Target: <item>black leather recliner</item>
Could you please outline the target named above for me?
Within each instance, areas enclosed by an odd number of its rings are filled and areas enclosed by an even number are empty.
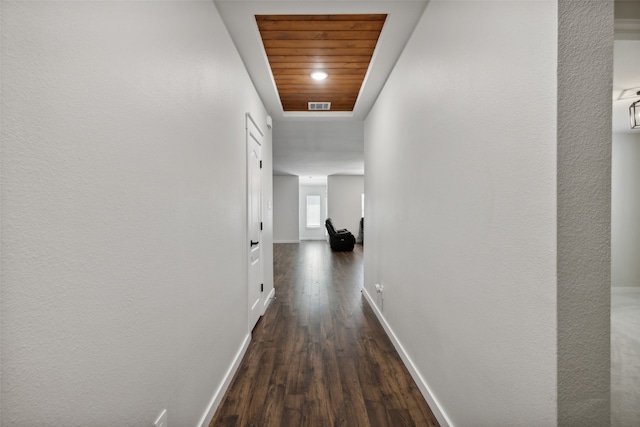
[[[356,240],[354,235],[346,229],[336,230],[332,222],[331,218],[327,218],[325,224],[329,237],[330,246],[333,251],[353,251]]]
[[[358,244],[363,244],[364,224],[364,218],[362,217],[360,221],[359,228],[358,237],[357,235],[356,242]]]

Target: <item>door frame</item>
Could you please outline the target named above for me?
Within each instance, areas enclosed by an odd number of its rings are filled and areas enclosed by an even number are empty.
[[[259,132],[260,141],[257,141],[261,148],[261,158],[262,156],[262,148],[264,148],[264,140],[265,134],[248,111],[245,115],[245,129],[246,139],[245,143],[246,149],[245,153],[246,161],[246,218],[247,230],[245,244],[248,244],[251,238],[251,191],[249,155],[250,151],[251,135],[251,125]],[[255,326],[252,322],[251,309],[251,305],[254,301],[251,300],[252,293],[251,292],[251,249],[249,245],[247,252],[246,264],[247,278],[247,311],[248,331],[250,334]],[[264,283],[264,265],[262,245],[262,232],[260,232],[259,245],[258,249],[260,252],[260,268],[259,272],[260,278],[260,283]],[[261,222],[263,218],[263,196],[264,192],[263,185],[264,182],[263,177],[262,168],[260,168],[260,210],[259,208]],[[258,320],[263,315],[264,297],[264,292],[262,291],[258,302],[259,312]]]

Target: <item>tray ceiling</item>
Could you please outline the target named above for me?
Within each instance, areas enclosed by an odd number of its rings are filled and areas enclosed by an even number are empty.
[[[274,121],[287,120],[328,119],[363,120],[373,104],[427,4],[424,0],[394,1],[378,0],[302,1],[269,1],[215,0],[218,9],[257,90],[264,104]],[[261,15],[387,15],[372,57],[352,111],[306,111],[285,111],[281,102],[275,80],[258,27],[256,17]],[[366,38],[368,30],[359,28],[356,33]]]

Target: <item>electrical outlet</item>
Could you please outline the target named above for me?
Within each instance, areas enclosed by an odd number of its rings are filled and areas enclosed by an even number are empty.
[[[154,427],[168,427],[167,422],[167,411],[168,410],[164,409],[163,410],[156,420],[154,424]]]
[[[383,286],[379,284],[375,284],[376,293],[382,293],[383,291]]]

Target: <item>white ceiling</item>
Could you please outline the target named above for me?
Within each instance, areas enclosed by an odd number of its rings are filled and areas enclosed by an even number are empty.
[[[301,121],[280,121],[274,122],[273,131],[273,164],[274,174],[306,176],[348,175],[364,175],[364,151],[363,120],[342,120],[316,119]]]
[[[253,82],[266,108],[274,120],[273,133],[273,151],[274,175],[297,175],[305,179],[336,174],[357,175],[364,173],[364,154],[363,121],[370,110],[421,16],[428,2],[423,0],[395,1],[348,0],[343,1],[296,0],[270,1],[216,0],[215,2]],[[360,13],[386,13],[388,16],[353,113],[284,113],[282,109],[254,17],[258,14],[355,14]],[[620,93],[624,89],[640,86],[640,0],[616,0],[616,40],[614,50],[613,111],[613,132],[639,132],[629,128],[628,107],[634,99],[618,100]]]

